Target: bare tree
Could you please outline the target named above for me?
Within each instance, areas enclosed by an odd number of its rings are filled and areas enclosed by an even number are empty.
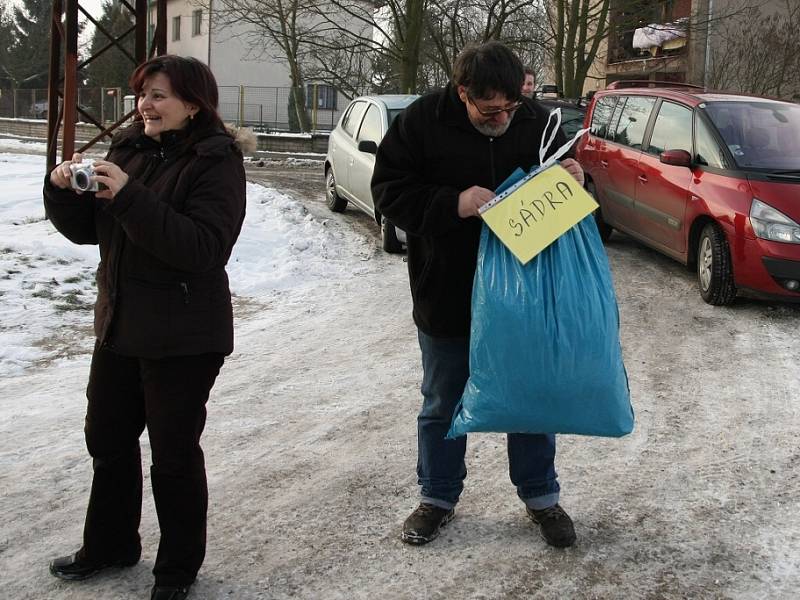
[[[481,43],[491,39],[500,40],[512,47],[524,62],[537,70],[541,68],[545,44],[542,34],[541,24],[545,14],[543,4],[526,0],[430,0],[426,23],[425,67],[439,78],[433,81],[434,85],[448,80],[452,74],[452,66],[456,56],[469,43]]]
[[[609,14],[612,0],[552,0],[548,12],[552,54],[556,83],[565,95],[572,97],[580,96],[589,70],[597,58],[602,42],[609,34]]]
[[[394,80],[393,91],[412,93],[417,91],[417,81],[427,0],[388,0],[380,2],[369,2],[361,0],[326,0],[318,4],[318,19],[325,24],[325,32],[314,41],[314,48],[310,53],[319,69],[323,69],[331,74],[330,64],[347,65],[344,71],[350,78],[344,87],[352,89],[367,87],[385,87]]]
[[[467,43],[500,39],[515,49],[524,61],[535,66],[541,66],[544,45],[537,22],[541,22],[544,15],[542,4],[528,0],[391,0],[375,3],[367,3],[354,0],[329,0],[320,11],[327,16],[329,30],[325,40],[314,53],[320,67],[331,63],[357,65],[357,69],[343,69],[348,74],[371,74],[359,84],[377,91],[418,92],[443,85],[451,78],[453,61]],[[361,23],[360,34],[344,28],[343,23]],[[365,56],[372,68],[364,70]]]

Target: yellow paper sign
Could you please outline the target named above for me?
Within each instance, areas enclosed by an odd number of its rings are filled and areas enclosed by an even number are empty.
[[[569,229],[595,210],[598,206],[595,201],[566,170],[556,164],[545,169],[529,178],[524,179],[499,195],[483,207],[481,216],[494,233],[524,265]]]

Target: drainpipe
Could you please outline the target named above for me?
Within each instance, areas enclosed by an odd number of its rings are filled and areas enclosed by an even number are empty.
[[[704,78],[704,87],[708,88],[708,84],[710,65],[710,56],[711,34],[711,21],[713,17],[713,6],[714,0],[708,0],[707,30],[706,37],[705,59]]]
[[[213,4],[213,0],[209,0],[208,23],[208,36],[207,65],[211,70],[211,52],[212,40],[211,42],[212,34],[212,24]]]

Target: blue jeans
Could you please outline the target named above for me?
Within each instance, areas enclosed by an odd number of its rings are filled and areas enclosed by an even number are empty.
[[[466,474],[465,458],[466,436],[451,440],[445,439],[456,406],[461,397],[469,375],[469,338],[435,338],[417,331],[422,355],[423,378],[422,387],[423,405],[418,417],[418,482],[421,486],[422,501],[447,509],[452,508],[458,501]],[[532,509],[548,508],[558,502],[560,489],[554,465],[555,451],[555,436],[551,434],[507,434],[510,479],[517,489],[518,496]]]

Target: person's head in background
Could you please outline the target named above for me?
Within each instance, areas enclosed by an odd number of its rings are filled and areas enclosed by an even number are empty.
[[[534,71],[531,67],[527,66],[524,69],[524,79],[523,84],[521,90],[522,95],[530,98],[534,98],[535,82],[535,75]]]
[[[507,130],[515,112],[521,104],[520,99],[524,67],[514,52],[499,41],[490,41],[479,45],[468,46],[459,54],[454,63],[452,80],[460,99],[465,104],[470,123],[481,133],[490,137],[499,137]]]

